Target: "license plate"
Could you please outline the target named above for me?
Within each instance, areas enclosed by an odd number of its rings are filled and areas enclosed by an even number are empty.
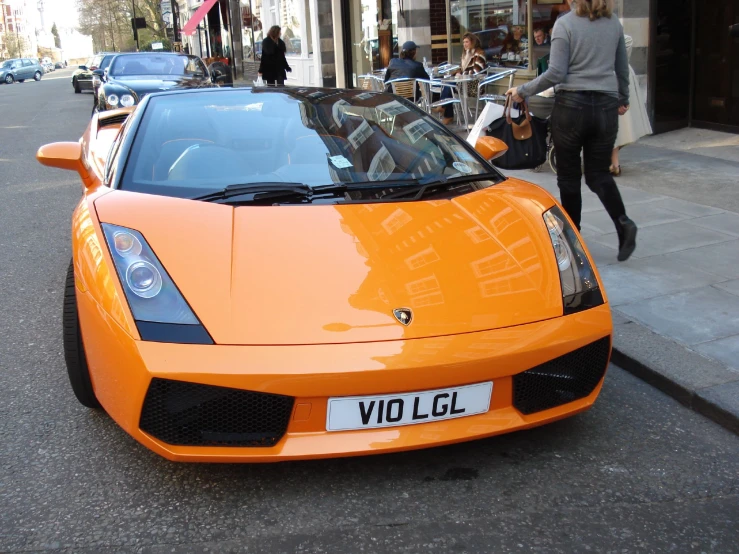
[[[488,412],[494,383],[486,382],[477,384],[444,389],[409,393],[384,395],[328,398],[327,431],[338,431],[402,426],[463,417]]]

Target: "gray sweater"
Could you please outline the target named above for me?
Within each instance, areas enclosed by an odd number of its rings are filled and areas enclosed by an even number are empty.
[[[519,87],[518,94],[525,98],[555,86],[555,90],[580,91],[597,91],[617,96],[621,105],[629,105],[629,68],[622,25],[614,14],[610,19],[602,18],[593,21],[570,12],[556,21],[553,29],[549,65],[548,70],[536,79]]]

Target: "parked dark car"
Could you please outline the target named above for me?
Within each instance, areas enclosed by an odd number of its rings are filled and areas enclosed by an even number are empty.
[[[0,82],[11,84],[16,81],[23,82],[27,79],[33,79],[36,81],[40,81],[45,72],[44,68],[39,64],[38,60],[26,58],[19,58],[15,59],[11,59],[0,62]]]
[[[132,53],[115,55],[106,71],[97,68],[93,73],[103,81],[97,92],[96,101],[93,112],[131,106],[135,105],[149,93],[173,89],[201,88],[215,86],[216,81],[220,82],[223,76],[213,78],[202,60],[197,56],[180,53],[161,52],[153,53]]]
[[[54,65],[55,68],[57,69],[61,69],[65,68],[65,65],[61,62],[56,62]]]
[[[95,94],[98,90],[93,81],[93,71],[100,69],[105,70],[117,53],[102,52],[97,54],[90,59],[86,65],[80,65],[78,69],[72,74],[72,82],[75,93],[80,93],[84,90],[92,90]]]

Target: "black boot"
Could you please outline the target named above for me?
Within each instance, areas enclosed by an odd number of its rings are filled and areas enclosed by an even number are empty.
[[[637,225],[625,215],[619,217],[616,227],[619,240],[619,244],[618,261],[626,261],[631,255],[635,249],[636,245]]]

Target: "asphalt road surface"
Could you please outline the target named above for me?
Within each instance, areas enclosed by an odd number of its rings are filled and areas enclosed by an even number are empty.
[[[449,447],[393,455],[273,465],[179,465],[161,459],[132,440],[105,415],[84,409],[76,402],[67,383],[61,341],[61,295],[70,253],[70,214],[82,190],[75,174],[38,166],[33,157],[38,146],[50,141],[77,140],[87,122],[92,103],[91,94],[74,95],[67,70],[50,74],[41,81],[0,87],[0,552],[341,552],[739,552],[739,438],[615,367],[611,367],[600,400],[590,412],[540,429]]]

